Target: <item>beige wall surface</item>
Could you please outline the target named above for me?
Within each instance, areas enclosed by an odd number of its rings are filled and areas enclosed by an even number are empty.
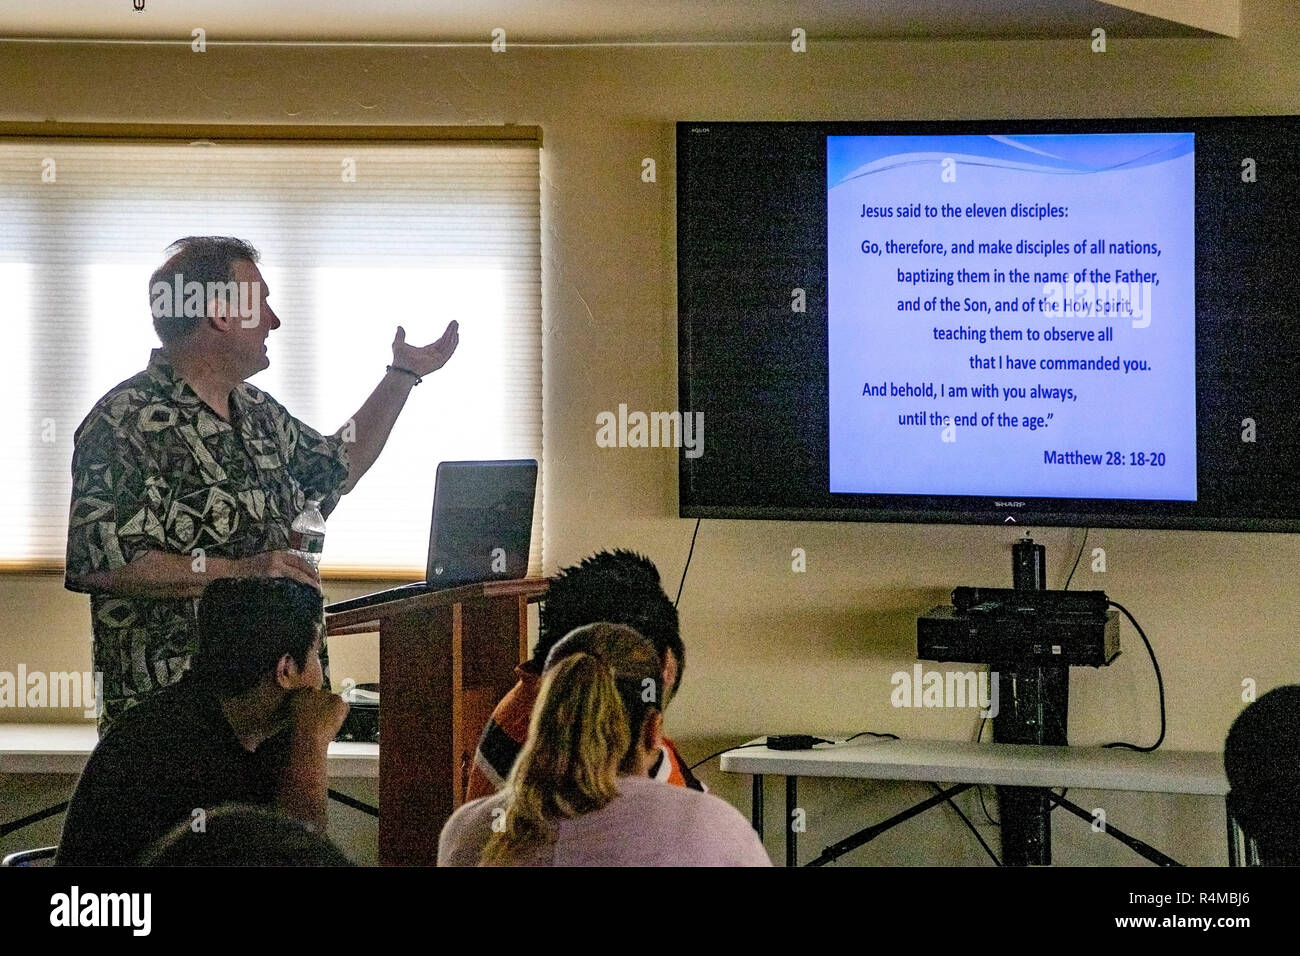
[[[625,402],[632,409],[672,409],[676,404],[673,124],[679,120],[787,120],[1159,116],[1300,112],[1299,28],[1288,0],[1246,4],[1242,39],[1110,40],[1106,54],[1091,53],[1087,36],[1070,41],[820,43],[814,35],[804,55],[777,41],[769,46],[561,49],[326,48],[149,46],[0,43],[0,121],[352,124],[528,124],[542,127],[542,265],[544,325],[545,570],[549,573],[600,547],[636,547],[657,562],[671,594],[681,574],[694,522],[676,517],[675,457],[671,450],[597,448],[595,415]],[[680,606],[688,663],[683,689],[668,716],[668,728],[690,755],[766,732],[887,730],[907,737],[970,739],[976,726],[972,711],[894,709],[889,676],[915,661],[915,620],[958,584],[1005,586],[1014,532],[999,528],[705,520]],[[1300,549],[1296,536],[1094,530],[1087,543],[1106,550],[1107,571],[1094,575],[1085,558],[1072,586],[1104,589],[1136,614],[1158,653],[1167,692],[1169,749],[1217,749],[1240,707],[1243,678],[1254,678],[1260,692],[1300,677],[1292,577]],[[89,650],[86,598],[63,591],[56,577],[0,576],[0,669],[86,669]],[[1109,669],[1074,671],[1070,705],[1072,744],[1152,740],[1159,724],[1154,675],[1139,638],[1125,622],[1122,657]],[[1211,799],[1076,792],[1080,803],[1187,863],[1223,860],[1222,806]],[[928,794],[921,785],[808,784],[809,842],[829,843]],[[949,809],[904,826],[847,859],[859,863],[988,862]],[[1072,819],[1056,822],[1058,862],[1137,862],[1137,858]],[[1049,584],[1060,588],[1082,538],[1080,530],[1034,529],[1049,550]],[[335,675],[371,679],[377,667],[373,637],[334,647]],[[719,774],[714,763],[707,780],[745,810],[746,782]],[[658,161],[657,183],[639,178],[644,157]],[[331,586],[331,598],[370,590],[372,584]],[[790,570],[794,547],[807,550],[807,573]],[[52,720],[56,715],[14,712],[0,718]],[[473,316],[463,317],[462,336],[473,336]]]

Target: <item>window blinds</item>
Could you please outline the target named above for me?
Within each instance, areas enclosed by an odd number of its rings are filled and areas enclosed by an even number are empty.
[[[433,342],[452,318],[460,322],[460,346],[450,362],[413,391],[380,459],[329,518],[322,572],[336,576],[423,576],[436,463],[445,460],[541,457],[541,361],[539,156],[536,142],[242,142],[100,141],[53,139],[0,139],[0,305],[5,333],[0,354],[0,410],[9,426],[0,448],[0,566],[12,569],[61,569],[65,545],[73,432],[105,391],[144,368],[157,341],[151,325],[148,280],[170,242],[187,235],[233,235],[257,246],[272,305],[283,324],[267,342],[271,367],[250,380],[323,434],[336,431],[351,417],[383,375],[397,324],[404,326],[408,343]],[[541,498],[539,492],[530,562],[533,574],[541,570]]]

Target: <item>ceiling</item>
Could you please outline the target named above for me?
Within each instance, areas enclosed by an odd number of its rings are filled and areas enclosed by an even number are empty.
[[[153,40],[189,43],[192,29],[202,26],[208,41],[336,41],[488,43],[494,28],[504,28],[507,44],[789,42],[792,28],[803,27],[810,43],[828,39],[975,39],[1088,38],[1095,27],[1105,28],[1109,39],[1209,36],[1211,31],[1233,35],[1241,0],[849,0],[459,0],[76,0],[0,0],[0,38]]]

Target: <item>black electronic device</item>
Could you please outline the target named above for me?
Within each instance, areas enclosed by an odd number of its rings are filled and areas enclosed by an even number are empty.
[[[805,734],[795,734],[791,735],[767,735],[765,742],[768,749],[787,751],[813,749],[817,743],[833,743],[833,741]]]
[[[954,590],[952,604],[937,606],[917,620],[917,657],[927,660],[999,664],[1025,663],[1098,667],[1108,665],[1120,653],[1118,613],[1110,608],[1104,591],[1056,591],[961,587]]]
[[[380,711],[380,685],[376,683],[363,683],[345,687],[340,695],[349,706],[349,711],[335,738],[339,741],[380,743],[379,715]]]
[[[1300,404],[1289,400],[1300,351],[1287,295],[1300,284],[1300,186],[1288,170],[1300,149],[1300,116],[872,122],[680,122],[677,127],[678,408],[708,420],[708,454],[684,447],[679,460],[679,504],[682,517],[1172,528],[1294,532],[1300,530]],[[1134,282],[1088,315],[1083,306],[1108,298],[1084,293],[1079,282]],[[1042,303],[1064,284],[1075,292],[1045,320]],[[1128,307],[1149,294],[1151,311],[1130,319]]]
[[[999,697],[996,715],[992,716],[993,736],[997,743],[1068,746],[1069,665],[1028,661],[1004,662],[989,665],[1006,681],[1007,695]],[[997,788],[1004,866],[1051,865],[1051,806],[1042,790],[1003,785]],[[1026,535],[1012,547],[1012,593],[978,588],[956,588],[953,597],[954,606],[968,610],[973,607],[997,607],[1013,601],[1019,608],[1047,593],[1045,547]],[[1057,607],[1085,615],[1105,613],[1109,604],[1101,594],[1101,602],[1058,597]]]
[[[520,579],[527,574],[538,467],[536,459],[440,462],[436,473],[425,581],[373,593],[331,604],[324,609],[330,614],[353,610],[434,591],[490,580]]]

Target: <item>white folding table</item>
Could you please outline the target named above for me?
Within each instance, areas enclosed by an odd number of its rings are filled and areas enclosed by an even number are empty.
[[[763,830],[764,776],[785,776],[787,809],[785,833],[786,865],[797,866],[797,835],[789,825],[797,805],[798,777],[897,780],[960,784],[871,829],[878,831],[891,827],[973,785],[984,784],[1047,788],[1053,787],[1226,796],[1229,789],[1220,752],[1166,751],[1143,753],[1117,748],[1050,746],[923,740],[860,738],[797,751],[773,750],[765,746],[747,746],[722,755],[721,770],[753,776],[751,820],[761,838]],[[1230,815],[1228,816],[1229,865],[1239,864],[1244,844]],[[1156,851],[1153,857],[1134,844],[1146,846],[1108,825],[1107,832],[1148,858],[1173,862]],[[1051,794],[1050,799],[1069,809],[1073,806]]]
[[[89,722],[54,724],[0,724],[0,774],[80,774],[98,740],[95,723]],[[331,778],[378,778],[379,744],[335,741],[330,744],[328,752],[328,773]],[[68,805],[65,801],[19,819],[0,824],[0,837],[64,811]],[[374,815],[374,808],[343,794],[331,791],[332,797],[356,809]]]

